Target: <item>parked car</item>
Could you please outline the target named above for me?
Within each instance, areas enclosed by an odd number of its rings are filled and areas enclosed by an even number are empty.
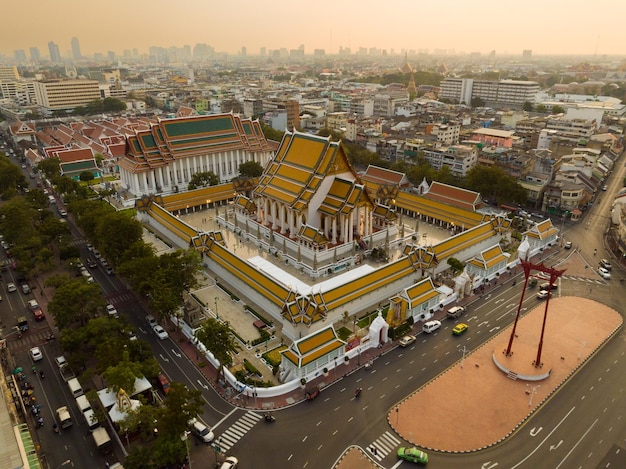
[[[612,266],[610,262],[606,259],[602,259],[599,264],[600,264],[601,267],[609,271],[612,269]]]
[[[17,288],[14,283],[7,283],[7,288],[8,292],[16,292],[17,290]]]
[[[402,459],[411,462],[425,464],[428,462],[428,455],[424,452],[415,447],[408,448],[400,447],[397,451],[397,456]]]
[[[35,309],[37,310],[33,310],[34,319],[37,321],[41,321],[45,319],[45,315],[42,309],[40,308]]]
[[[152,328],[157,325],[157,322],[155,318],[151,315],[147,315],[145,318],[149,326]]]
[[[567,241],[564,246],[565,249],[571,249],[572,247],[572,243],[571,241]]]
[[[598,267],[598,273],[601,277],[605,279],[609,279],[611,278],[611,274],[606,268],[602,267]]]
[[[23,294],[27,294],[31,293],[31,289],[29,285],[27,283],[23,283],[21,286]]]
[[[58,356],[56,357],[55,358],[55,362],[59,369],[62,369],[68,366],[68,363],[65,357],[63,356]]]
[[[169,380],[164,374],[160,373],[157,377],[157,381],[158,385],[162,391],[166,396],[169,391],[170,387],[170,382]]]
[[[40,307],[37,301],[38,300],[32,299],[28,301],[28,306],[30,310],[34,311],[38,309],[40,309]]]
[[[153,330],[158,337],[158,338],[162,340],[166,339],[170,336],[169,335],[162,326],[157,324],[153,328]]]
[[[400,339],[398,344],[402,347],[406,347],[410,345],[416,341],[416,337],[412,335],[406,335]]]
[[[468,325],[464,323],[459,323],[453,328],[452,333],[457,336],[462,334],[463,333],[468,329]]]

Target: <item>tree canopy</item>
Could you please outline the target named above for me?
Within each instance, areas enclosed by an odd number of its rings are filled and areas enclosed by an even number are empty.
[[[220,363],[217,380],[223,372],[224,366],[230,367],[233,362],[232,352],[236,351],[237,349],[232,333],[228,324],[219,321],[213,318],[209,318],[202,325],[200,329],[196,331],[196,337],[215,357]]]

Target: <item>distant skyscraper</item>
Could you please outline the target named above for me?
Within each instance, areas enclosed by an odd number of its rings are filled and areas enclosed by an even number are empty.
[[[48,46],[50,57],[50,61],[54,63],[60,63],[61,61],[60,51],[58,45],[56,44],[52,41],[48,42]]]
[[[34,62],[38,62],[40,59],[40,53],[37,47],[32,47],[30,49],[29,48],[31,60]]]
[[[531,59],[532,57],[532,50],[523,50],[523,58],[526,59]]]
[[[15,50],[14,52],[14,56],[15,60],[19,63],[24,63],[27,61],[26,56],[25,50],[21,49],[19,50]]]
[[[246,56],[247,54],[247,47],[243,46],[241,49],[241,54],[242,56]]]
[[[79,40],[75,37],[71,38],[72,55],[74,59],[79,59],[82,57],[81,54]]]

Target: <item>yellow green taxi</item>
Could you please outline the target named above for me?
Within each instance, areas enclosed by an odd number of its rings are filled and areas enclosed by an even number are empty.
[[[462,334],[468,329],[468,325],[464,323],[459,323],[453,328],[452,333],[457,336]]]

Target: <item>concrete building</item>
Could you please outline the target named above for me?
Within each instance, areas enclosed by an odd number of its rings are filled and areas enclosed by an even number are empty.
[[[447,99],[455,103],[470,105],[473,98],[478,98],[482,99],[486,106],[495,107],[509,106],[521,108],[525,102],[534,102],[536,94],[539,92],[539,84],[532,81],[508,80],[493,81],[487,80],[478,80],[467,78],[445,78],[441,84],[441,98]]]
[[[470,169],[474,167],[478,161],[478,151],[475,146],[463,145],[451,145],[451,146],[433,149],[424,149],[422,154],[428,161],[431,166],[437,170],[441,169],[444,166],[448,166],[453,176],[462,177],[466,176]]]
[[[35,93],[37,102],[44,112],[49,111],[72,109],[85,105],[95,100],[100,99],[100,91],[98,81],[81,79],[69,80],[55,79],[35,82]]]
[[[49,55],[50,57],[50,61],[54,63],[60,63],[62,62],[59,48],[57,44],[52,41],[51,40],[48,44]]]

